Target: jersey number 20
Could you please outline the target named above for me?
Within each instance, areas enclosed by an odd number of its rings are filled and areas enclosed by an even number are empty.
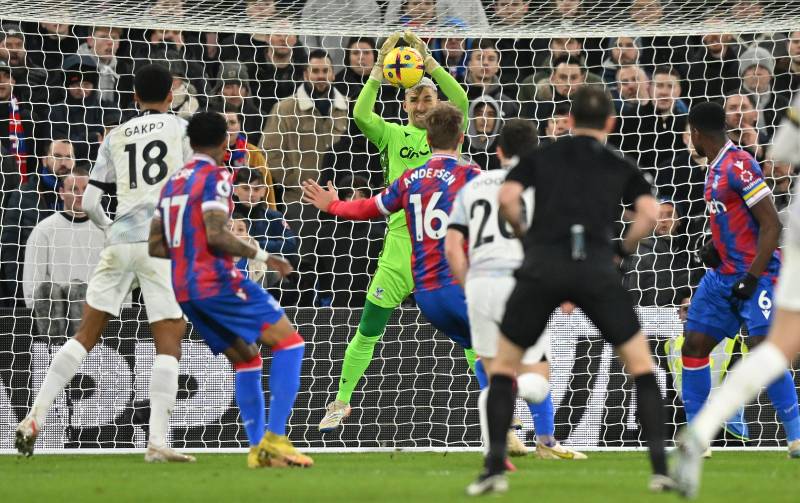
[[[492,243],[495,237],[491,234],[485,234],[485,229],[490,216],[493,212],[492,203],[485,199],[478,199],[471,204],[470,213],[470,219],[474,218],[477,209],[482,208],[482,217],[474,243],[472,248],[477,248],[484,244]],[[497,223],[501,236],[506,239],[514,239],[513,232],[507,222],[499,212],[497,212]],[[521,211],[523,215],[527,215],[527,210],[525,200],[521,199]]]
[[[144,163],[141,169],[143,180],[150,185],[155,185],[166,177],[168,169],[164,160],[167,154],[167,147],[166,143],[160,140],[154,140],[147,143],[142,150],[142,159]],[[129,185],[131,189],[136,189],[138,185],[137,164],[137,146],[134,142],[126,145],[124,149],[128,154],[129,170]],[[157,171],[153,175],[153,166],[157,167]]]

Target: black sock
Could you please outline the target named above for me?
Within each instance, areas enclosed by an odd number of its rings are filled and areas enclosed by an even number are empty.
[[[502,473],[505,469],[506,447],[506,438],[512,419],[516,395],[514,380],[510,377],[503,375],[493,375],[490,381],[487,400],[487,411],[490,447],[485,462],[485,467],[489,473]]]
[[[650,373],[634,377],[637,393],[637,411],[643,434],[648,446],[652,470],[654,474],[666,475],[667,471],[664,444],[665,431],[664,416],[664,410],[661,395],[654,374]]]

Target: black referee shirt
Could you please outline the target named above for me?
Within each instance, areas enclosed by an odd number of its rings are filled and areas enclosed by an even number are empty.
[[[558,254],[571,252],[571,227],[576,224],[583,225],[586,249],[611,253],[614,227],[621,216],[621,205],[631,205],[640,195],[652,195],[652,188],[635,163],[625,158],[617,151],[588,136],[567,136],[543,147],[532,150],[520,158],[519,164],[508,173],[507,179],[519,182],[526,187],[535,187],[535,202],[533,222],[524,240],[526,251],[532,248],[557,250]]]

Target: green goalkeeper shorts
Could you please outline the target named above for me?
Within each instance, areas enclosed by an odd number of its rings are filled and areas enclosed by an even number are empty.
[[[377,270],[369,286],[367,298],[370,302],[380,307],[393,309],[399,306],[405,298],[413,292],[414,286],[411,268],[411,256],[412,250],[410,238],[407,229],[403,227],[394,231],[389,231],[385,237],[382,251],[378,261]]]

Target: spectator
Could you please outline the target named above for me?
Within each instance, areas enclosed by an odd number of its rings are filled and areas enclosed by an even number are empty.
[[[646,72],[638,65],[633,64],[619,67],[617,72],[616,79],[615,105],[619,113],[625,104],[629,103],[638,104],[642,102],[649,102],[651,96],[650,79]]]
[[[18,187],[20,181],[25,181],[28,175],[36,170],[35,145],[34,126],[29,109],[17,99],[13,92],[15,82],[13,78],[11,70],[6,61],[0,59],[0,144],[6,154],[13,157],[16,165],[16,173],[20,177],[15,180],[4,176],[3,187]],[[9,177],[10,173],[4,172]]]
[[[221,110],[233,111],[239,115],[241,122],[241,130],[246,137],[248,143],[259,144],[261,139],[261,133],[263,126],[263,118],[258,107],[258,99],[252,96],[249,75],[245,66],[237,62],[224,62],[220,65],[221,71],[217,86],[212,92],[212,97],[209,101],[209,106]]]
[[[172,76],[172,87],[173,99],[170,106],[170,112],[179,116],[187,120],[196,112],[200,109],[199,93],[186,76],[186,63],[177,58],[174,53],[170,52],[165,55],[165,59],[155,61],[155,63],[163,66],[169,70]]]
[[[607,46],[608,57],[602,62],[602,71],[601,76],[605,84],[615,89],[617,80],[617,72],[621,66],[635,65],[638,63],[640,48],[637,39],[633,37],[622,36],[608,39]]]
[[[681,136],[682,144],[672,157],[664,160],[657,171],[655,178],[655,186],[660,195],[672,201],[677,207],[680,214],[685,216],[687,223],[685,227],[691,243],[689,249],[695,249],[700,248],[696,241],[701,240],[706,222],[706,204],[704,199],[707,159],[699,155],[692,144],[688,125]]]
[[[507,119],[519,116],[519,104],[504,94],[499,77],[500,68],[498,51],[494,48],[494,40],[484,39],[476,49],[472,51],[469,58],[468,69],[464,82],[469,99],[474,100],[482,96],[492,97],[500,106],[502,111],[502,117]]]
[[[122,29],[104,26],[93,26],[85,42],[79,46],[77,54],[93,61],[99,74],[97,90],[102,107],[125,110],[133,107],[133,66],[132,61],[126,58],[119,58],[117,54],[120,46],[120,39],[122,35]]]
[[[136,62],[135,68],[145,64],[164,62],[171,68],[174,63],[181,69],[180,74],[195,90],[198,97],[203,96],[208,93],[205,70],[202,64],[203,48],[199,43],[188,44],[186,38],[188,34],[178,30],[168,30],[156,29],[154,30],[146,30],[138,36],[128,33],[131,40],[131,56]],[[200,103],[201,107],[205,105],[205,98]]]
[[[37,223],[52,214],[57,202],[56,186],[58,177],[62,177],[71,172],[75,165],[72,146],[67,140],[52,140],[38,173],[30,173],[18,189],[6,195],[6,205],[3,209],[0,239],[0,297],[7,305],[14,306],[17,298],[23,298],[23,292],[18,289],[22,271],[20,266],[24,259],[24,246],[32,230]]]
[[[739,72],[742,84],[742,93],[748,95],[758,114],[757,129],[766,133],[766,139],[771,139],[777,126],[785,115],[786,111],[789,107],[789,102],[782,94],[773,92],[772,83],[775,66],[775,61],[769,51],[760,47],[755,47],[749,49],[742,54],[739,65]]]
[[[470,52],[473,47],[473,40],[461,37],[449,37],[430,41],[429,47],[434,57],[456,80],[463,81],[466,75]]]
[[[374,39],[366,37],[353,37],[347,41],[346,60],[346,67],[336,77],[336,87],[340,93],[349,99],[349,116],[352,116],[352,110],[359,93],[368,79],[375,62],[377,53]],[[379,92],[379,106],[376,111],[379,115],[389,118],[400,118],[400,89],[387,85],[382,85]],[[360,135],[359,131],[351,123],[351,135]]]
[[[240,169],[258,170],[265,185],[265,201],[270,210],[277,210],[272,178],[264,153],[256,146],[248,142],[246,137],[241,130],[239,114],[234,111],[226,110],[224,114],[226,120],[228,133],[228,148],[224,161],[226,166],[233,172],[235,177]]]
[[[324,155],[338,139],[348,131],[348,108],[346,99],[333,85],[333,68],[327,55],[322,49],[311,52],[304,76],[304,81],[297,89],[293,96],[285,98],[274,105],[270,113],[264,130],[263,145],[269,159],[273,180],[283,188],[281,200],[286,204],[286,214],[290,222],[300,218],[302,193],[300,182],[309,178],[318,179]]]
[[[318,255],[326,258],[319,261],[318,287],[319,295],[317,304],[335,307],[356,307],[363,306],[371,277],[377,266],[377,260],[381,250],[386,224],[384,219],[375,219],[370,221],[350,221],[326,222],[323,226],[321,238],[318,247]],[[365,179],[355,176],[344,180],[338,196],[345,200],[353,200],[369,198],[373,195]]]
[[[796,168],[786,162],[770,160],[762,161],[763,172],[768,184],[772,190],[775,204],[782,222],[784,226],[788,224],[789,215],[787,210],[792,200],[792,190],[794,178],[797,174]]]
[[[568,57],[579,59],[585,64],[583,50],[583,45],[581,40],[573,37],[556,37],[548,39],[547,51],[539,51],[540,57],[533,61],[535,66],[546,68],[534,79],[538,80],[551,72],[555,61]]]
[[[248,233],[258,242],[260,247],[273,254],[279,254],[296,264],[299,259],[297,255],[298,249],[298,239],[279,211],[271,209],[266,202],[266,192],[269,190],[261,171],[257,169],[239,169],[236,174],[234,181],[234,197],[235,211],[247,219]]]
[[[688,39],[683,36],[645,36],[640,39],[640,54],[637,63],[645,68],[650,73],[655,66],[675,63],[682,64],[686,59],[686,49],[688,45]],[[660,0],[632,0],[628,12],[636,28],[647,30],[662,25],[665,17],[665,3]]]
[[[248,64],[248,75],[253,76],[255,84],[254,95],[258,97],[260,110],[263,115],[267,115],[278,101],[291,96],[295,92],[297,82],[302,80],[307,58],[305,49],[297,45],[298,39],[296,35],[279,34],[275,33],[268,36],[266,45],[257,53],[255,62]]]
[[[682,146],[681,137],[686,128],[687,122],[688,106],[681,98],[682,94],[682,87],[680,75],[675,69],[669,66],[657,66],[654,71],[652,79],[652,94],[655,111],[654,117],[655,145],[657,156],[654,166],[659,164],[666,158],[670,157]]]
[[[522,116],[537,119],[541,124],[552,116],[554,108],[560,103],[568,103],[570,94],[576,89],[587,82],[587,71],[581,60],[567,56],[563,56],[553,62],[553,72],[546,77],[536,81],[531,78],[527,79],[520,88],[518,98],[522,105]]]
[[[691,289],[697,282],[698,269],[693,267],[691,255],[687,247],[687,237],[683,230],[684,223],[676,206],[671,200],[661,200],[659,207],[659,219],[653,237],[640,241],[636,253],[624,259],[621,265],[624,286],[634,294],[638,305],[643,306],[678,307],[691,293]]]
[[[394,25],[399,24],[411,27],[422,27],[427,28],[438,24],[442,25],[454,18],[458,20],[471,28],[480,29],[489,27],[488,21],[481,0],[388,0],[385,13],[384,22],[388,25]]]
[[[26,307],[33,309],[37,327],[40,334],[55,337],[73,336],[75,330],[75,322],[80,319],[88,280],[99,261],[105,238],[104,232],[90,222],[82,207],[82,197],[88,182],[88,170],[79,165],[65,176],[57,191],[64,209],[40,221],[30,232],[25,248],[22,285]],[[70,322],[67,328],[67,318]]]
[[[498,40],[496,47],[500,54],[501,72],[506,82],[519,83],[534,73],[533,61],[537,49],[544,49],[544,47],[538,47],[539,41],[529,38],[518,38],[505,38]],[[495,0],[492,5],[493,9],[491,20],[492,24],[505,28],[516,28],[526,26],[530,21],[530,0]]]
[[[366,185],[376,189],[381,189],[385,186],[383,169],[377,149],[362,133],[352,133],[342,137],[325,156],[323,163],[324,168],[320,174],[319,183],[324,186],[329,180],[337,187],[345,187],[346,180],[352,180],[358,178],[366,180]],[[326,218],[322,213],[321,217]]]
[[[542,14],[537,13],[541,18],[541,23],[555,25],[564,28],[568,28],[584,21],[585,11],[582,0],[551,0],[545,6],[545,10]]]
[[[752,102],[748,96],[738,93],[734,93],[725,98],[724,108],[726,113],[726,123],[729,138],[737,145],[747,150],[755,157],[759,159],[763,158],[764,146],[769,142],[765,132],[757,130],[758,113],[755,109]]]
[[[570,107],[568,103],[561,103],[555,107],[552,117],[547,119],[545,127],[545,140],[550,141],[555,141],[558,137],[566,135],[570,133],[569,115]]]
[[[738,49],[735,43],[733,35],[727,33],[704,34],[701,39],[702,45],[693,49],[688,55],[688,69],[687,76],[689,97],[693,100],[698,99],[702,101],[719,98],[739,88],[740,84],[739,78]],[[712,17],[707,23],[712,25],[719,24],[718,20]]]
[[[232,257],[237,268],[243,275],[260,284],[267,271],[267,264],[255,260],[251,261],[245,257]],[[256,240],[248,234],[248,221],[246,216],[234,210],[229,221],[229,228],[235,236],[255,246],[260,246]]]
[[[62,71],[64,56],[75,54],[78,48],[78,39],[73,35],[73,25],[57,23],[43,23],[28,25],[22,31],[28,34],[25,41],[29,58],[36,67],[43,68],[49,72],[53,72],[51,77],[56,84],[60,79],[58,72]]]
[[[237,61],[249,65],[259,61],[259,55],[268,44],[269,35],[264,33],[237,33],[233,35],[223,36],[220,41],[221,49],[219,59],[225,61]],[[252,23],[267,26],[273,26],[277,24],[286,24],[280,19],[286,15],[277,8],[276,0],[245,0],[245,14]],[[251,70],[250,75],[255,75]]]
[[[11,69],[11,75],[14,80],[14,86],[13,93],[17,100],[28,107],[35,118],[46,117],[49,100],[49,93],[46,86],[48,74],[43,68],[37,67],[28,55],[25,46],[25,36],[18,25],[5,24],[0,31],[0,60],[6,61]]]
[[[349,23],[361,23],[366,26],[373,24],[380,23],[381,17],[379,2],[375,0],[306,0],[302,13],[302,20],[312,22],[319,19],[334,19],[341,16],[343,12],[347,12],[347,19]],[[348,39],[341,36],[329,35],[331,36],[305,36],[302,41],[306,47],[321,48],[327,51],[333,63],[336,72],[338,73],[348,66],[348,56],[345,49],[350,47]]]
[[[500,104],[490,96],[480,96],[472,101],[469,110],[469,124],[467,133],[466,148],[473,161],[486,170],[499,169],[501,166],[496,154],[496,141],[501,128],[503,115]]]
[[[96,67],[91,59],[74,55],[65,60],[65,79],[64,86],[67,91],[65,103],[51,105],[50,118],[52,136],[68,138],[73,145],[76,158],[82,160],[94,160],[104,133],[104,127],[105,121],[119,121],[119,111],[105,110],[101,107],[97,90],[99,76]]]
[[[786,44],[786,48],[789,60],[789,66],[786,72],[780,74],[775,76],[774,91],[780,93],[791,103],[800,85],[800,30],[789,32]],[[2,54],[0,52],[0,59]]]

